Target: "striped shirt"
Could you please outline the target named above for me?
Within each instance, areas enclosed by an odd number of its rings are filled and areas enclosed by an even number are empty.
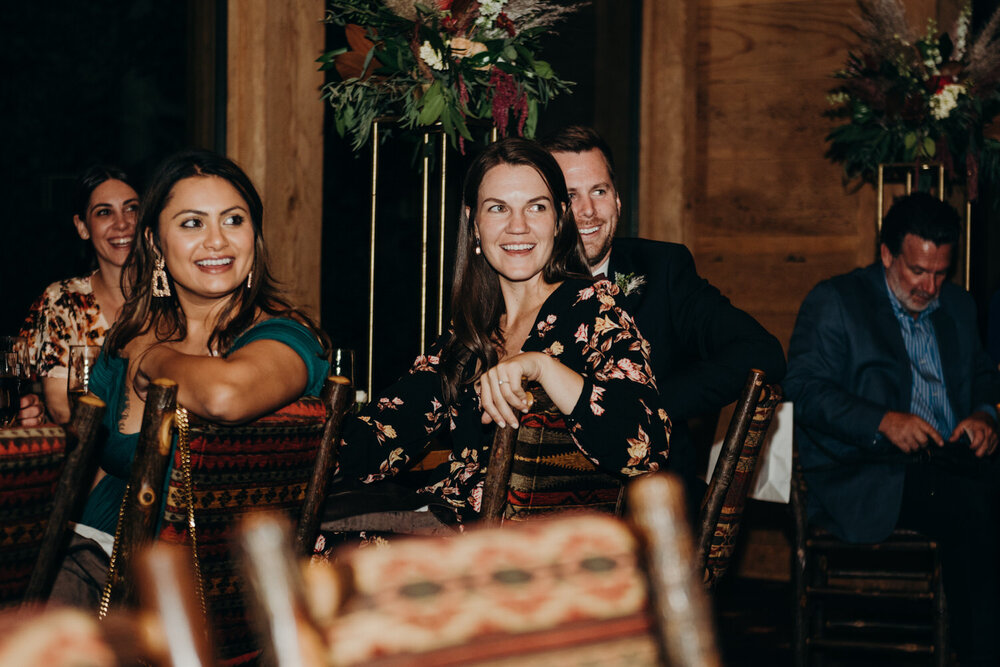
[[[939,299],[934,299],[915,319],[902,305],[887,282],[886,285],[892,307],[899,325],[910,362],[912,381],[910,412],[924,419],[936,429],[944,438],[948,438],[956,426],[956,420],[947,393],[938,344],[930,316],[940,305]]]

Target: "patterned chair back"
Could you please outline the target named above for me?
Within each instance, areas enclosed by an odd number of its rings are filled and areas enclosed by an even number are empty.
[[[749,407],[752,411],[744,438],[735,437],[730,443],[730,438],[741,415],[740,403],[734,413],[732,422],[703,504],[700,540],[701,551],[700,556],[709,585],[713,587],[728,569],[732,559],[747,498],[759,455],[777,404],[782,400],[781,386],[764,384],[764,374],[753,370],[746,386],[755,393],[756,404]],[[718,478],[725,477],[724,462],[727,458],[736,465],[729,471],[732,475],[728,484]],[[711,514],[713,502],[721,497],[722,501],[717,514]]]
[[[629,485],[629,522],[600,513],[580,513],[486,529],[478,526],[457,537],[400,539],[382,547],[342,550],[335,561],[341,573],[332,589],[347,591],[338,616],[322,626],[330,665],[660,665],[668,662],[676,667],[712,667],[719,665],[707,596],[692,567],[693,543],[685,515],[682,483],[667,474],[645,476]]]
[[[20,602],[41,602],[47,599],[68,543],[71,522],[76,520],[83,504],[83,497],[90,485],[95,462],[94,450],[105,408],[105,403],[90,393],[78,398],[70,424],[64,429],[54,425],[26,428],[0,428],[0,607]]]
[[[215,633],[220,657],[229,664],[240,664],[255,657],[258,646],[247,624],[242,584],[236,572],[230,541],[238,520],[247,513],[265,510],[285,512],[294,522],[298,520],[322,438],[327,415],[323,401],[317,398],[305,398],[248,424],[236,426],[219,426],[187,413],[186,438],[182,418],[178,420],[178,446],[175,450],[159,537],[163,541],[191,545],[192,537],[188,524],[188,496],[193,500],[195,555],[210,625]]]
[[[569,434],[564,415],[556,407],[540,385],[533,383],[526,387],[534,399],[528,413],[523,416],[517,429],[504,514],[504,520],[519,521],[571,510],[587,510],[620,515],[624,488],[623,480],[600,470],[582,454]]]
[[[66,437],[63,429],[52,424],[33,428],[0,428],[0,607],[20,603],[26,590],[37,558],[56,494],[56,490],[66,453]]]

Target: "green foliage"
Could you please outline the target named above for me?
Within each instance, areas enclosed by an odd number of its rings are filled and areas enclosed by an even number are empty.
[[[826,116],[845,121],[829,133],[826,157],[843,165],[846,178],[873,182],[880,163],[912,163],[935,160],[944,164],[948,183],[967,184],[974,198],[977,183],[966,183],[969,176],[992,180],[1000,176],[997,161],[997,142],[984,139],[984,128],[1000,111],[1000,89],[994,76],[976,78],[975,72],[989,71],[990,66],[974,60],[979,52],[965,47],[972,9],[965,7],[952,33],[962,36],[955,44],[947,33],[939,34],[933,21],[921,38],[912,38],[895,31],[888,35],[884,26],[894,25],[896,5],[858,0],[862,11],[861,45],[849,54],[844,68],[833,75],[839,81],[828,97],[831,107]],[[904,16],[900,7],[898,17]]]
[[[499,19],[493,24],[480,19],[476,1],[460,16],[438,9],[438,2],[415,3],[415,22],[397,15],[386,3],[375,0],[331,0],[326,21],[343,26],[362,25],[374,47],[367,52],[364,69],[368,76],[351,76],[325,85],[321,97],[331,105],[335,129],[342,136],[349,136],[356,152],[368,143],[372,123],[376,118],[393,117],[406,129],[440,125],[454,145],[460,139],[472,139],[469,121],[493,121],[502,132],[509,121],[511,129],[532,138],[537,126],[539,110],[557,95],[568,92],[573,84],[559,78],[548,63],[536,58],[538,39],[545,30],[539,27],[502,26]],[[340,49],[324,53],[317,61],[323,71],[336,67],[336,59],[348,50]],[[496,83],[497,71],[514,83],[513,91]]]

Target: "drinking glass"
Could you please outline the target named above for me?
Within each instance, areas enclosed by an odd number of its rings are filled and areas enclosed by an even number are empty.
[[[2,336],[0,340],[0,426],[6,427],[12,425],[16,419],[19,409],[21,392],[27,391],[30,380],[30,374],[28,366],[28,344],[26,338],[13,336]]]
[[[355,354],[353,349],[341,348],[334,348],[332,351],[332,356],[331,375],[339,375],[347,378],[353,385],[354,381],[354,364]]]
[[[80,345],[71,345],[68,378],[68,396],[71,414],[75,408],[77,400],[89,391],[89,384],[92,370],[100,352],[100,348],[96,346]]]

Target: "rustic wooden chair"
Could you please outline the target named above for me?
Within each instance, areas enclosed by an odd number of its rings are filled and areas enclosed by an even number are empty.
[[[619,478],[602,471],[579,451],[565,428],[565,418],[539,384],[531,383],[524,388],[531,395],[529,411],[520,417],[519,429],[507,427],[497,429],[491,448],[480,513],[481,519],[489,525],[495,525],[503,521],[519,521],[572,510],[589,510],[618,515],[623,512],[624,482]]]
[[[292,570],[274,563],[289,561],[278,556],[281,530],[259,520],[240,535],[246,575],[256,596],[257,618],[270,619],[265,631],[275,664],[320,664],[307,657],[326,647],[325,665],[541,665],[626,664],[712,667],[719,664],[706,593],[694,569],[692,538],[686,520],[681,482],[666,473],[647,476],[629,485],[629,523],[602,513],[581,513],[487,529],[479,526],[458,537],[399,539],[385,547],[343,550],[333,565],[310,568],[311,605],[303,600],[303,587]],[[330,617],[324,609],[340,608]]]
[[[53,425],[24,428],[18,426],[0,429],[0,606],[9,606],[20,602],[43,601],[48,595],[69,538],[69,522],[75,519],[82,506],[82,497],[90,480],[86,472],[93,472],[94,448],[105,404],[91,394],[80,398],[79,405],[66,429]]]
[[[341,421],[351,402],[351,386],[345,378],[330,378],[324,390],[324,399],[304,398],[246,425],[222,426],[201,419],[176,406],[176,387],[170,380],[156,380],[148,395],[141,434],[122,511],[101,613],[124,601],[134,604],[134,583],[129,564],[141,548],[157,536],[162,541],[190,546],[193,558],[199,594],[218,640],[219,656],[232,665],[255,658],[256,650],[253,638],[246,624],[245,610],[229,542],[237,520],[246,513],[265,509],[284,512],[298,521],[300,551],[305,551],[315,537],[319,509],[332,470]],[[176,426],[178,446],[172,449],[172,426]],[[163,481],[169,462],[173,464],[167,485]]]
[[[928,663],[943,667],[948,664],[947,609],[942,580],[940,559],[937,543],[913,530],[896,529],[885,541],[875,544],[853,544],[842,542],[824,529],[808,525],[806,511],[807,487],[795,449],[791,498],[795,528],[795,552],[793,568],[793,584],[796,602],[793,635],[794,664],[799,667],[815,664],[824,654],[911,657],[926,657]]]
[[[708,586],[714,586],[725,573],[731,563],[747,497],[760,452],[776,407],[782,396],[779,386],[765,384],[766,379],[763,371],[751,369],[741,396],[737,403],[725,437],[721,451],[701,506],[696,557],[704,572]]]

